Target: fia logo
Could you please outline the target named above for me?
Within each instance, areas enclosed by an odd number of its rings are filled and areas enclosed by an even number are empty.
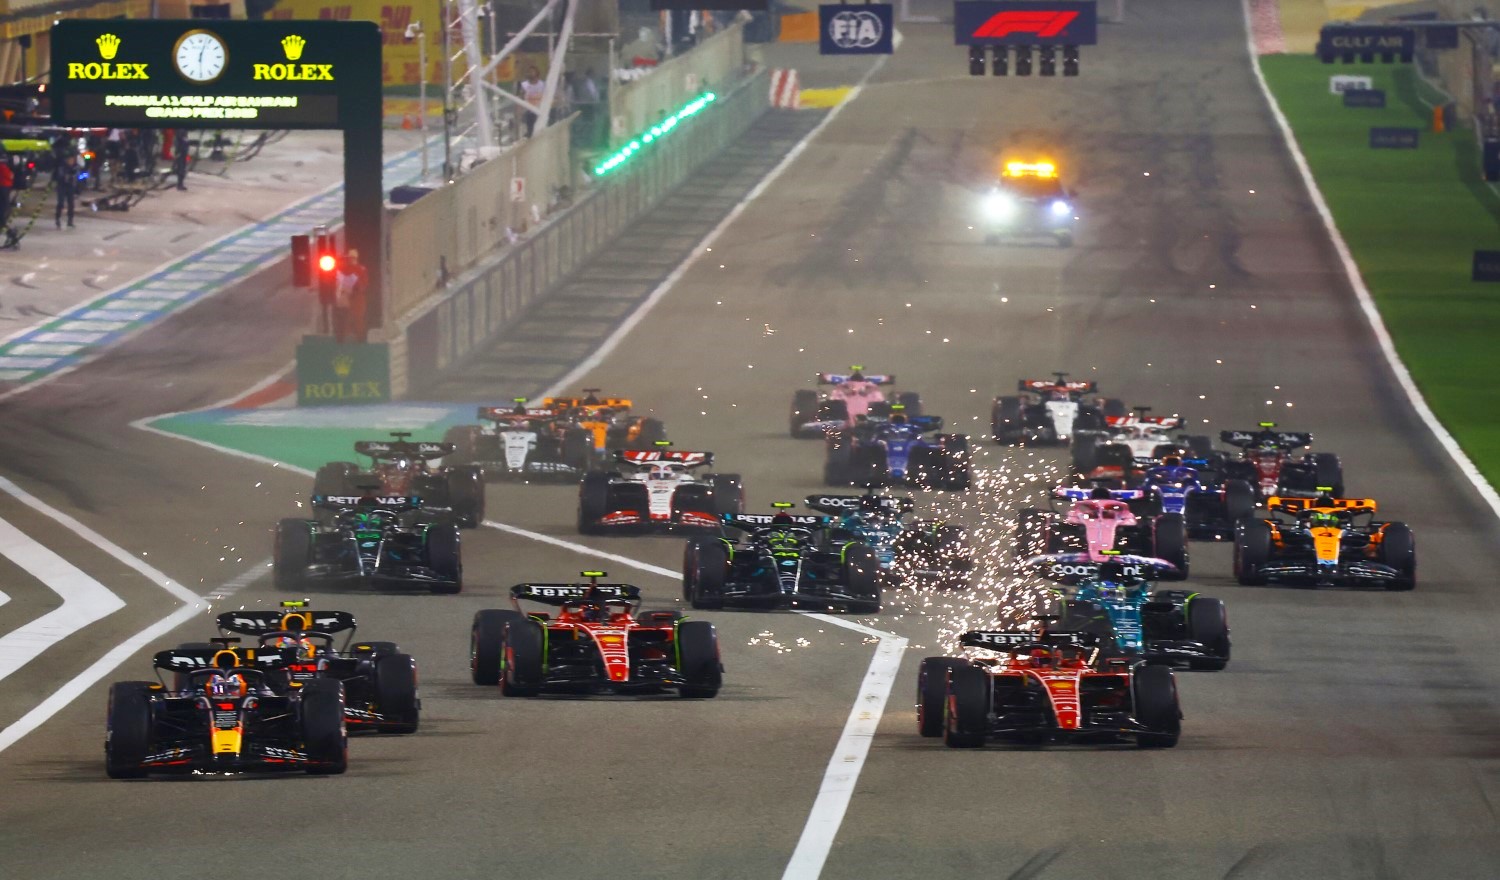
[[[883,35],[883,26],[879,17],[873,13],[865,11],[840,11],[833,16],[829,23],[829,37],[836,46],[843,49],[869,49],[879,44]]]

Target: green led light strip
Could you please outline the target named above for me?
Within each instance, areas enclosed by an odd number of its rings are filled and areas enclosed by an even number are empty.
[[[707,92],[681,108],[677,113],[659,123],[611,155],[593,169],[595,176],[604,176],[624,164],[646,145],[661,139],[674,130],[678,124],[702,110],[717,99],[713,92]]]

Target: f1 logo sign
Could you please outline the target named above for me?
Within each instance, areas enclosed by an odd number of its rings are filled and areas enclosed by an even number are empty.
[[[955,44],[971,46],[1026,46],[1049,45],[1084,46],[1097,44],[1097,13],[1095,0],[958,0],[955,4]]]
[[[1039,38],[1053,38],[1063,33],[1067,26],[1077,18],[1079,13],[1075,11],[1007,11],[995,14],[972,34],[973,37],[1002,38],[1015,34],[1033,34]]]

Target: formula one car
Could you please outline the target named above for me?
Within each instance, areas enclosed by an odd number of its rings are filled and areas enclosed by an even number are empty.
[[[660,446],[651,450],[620,450],[615,453],[616,461],[631,471],[589,472],[580,485],[578,527],[581,534],[642,534],[655,531],[718,530],[720,516],[743,511],[743,488],[738,474],[694,474],[692,470],[713,464],[713,453],[671,450],[667,441],[659,441]]]
[[[1246,481],[1234,479],[1224,480],[1215,486],[1204,481],[1193,464],[1206,464],[1205,460],[1182,458],[1170,455],[1162,459],[1161,464],[1147,468],[1142,472],[1136,487],[1144,501],[1132,504],[1133,509],[1151,514],[1172,513],[1183,515],[1189,537],[1194,539],[1223,540],[1231,537],[1236,523],[1253,512],[1255,501],[1254,491]]]
[[[1231,646],[1227,616],[1221,600],[1182,590],[1152,590],[1150,579],[1160,570],[1153,559],[1115,555],[1111,561],[1095,562],[1082,553],[1047,558],[1038,569],[1042,575],[1063,585],[1055,590],[1057,629],[1098,635],[1106,651],[1120,651],[1154,663],[1187,664],[1191,669],[1221,670],[1229,663]]]
[[[428,516],[448,516],[462,528],[475,528],[483,520],[485,512],[485,494],[482,469],[470,465],[431,468],[428,463],[454,454],[454,445],[447,443],[409,442],[409,432],[392,432],[390,441],[359,441],[354,444],[355,453],[372,458],[371,470],[366,471],[353,462],[334,462],[323,465],[315,474],[314,495],[341,496],[355,494],[368,485],[376,485],[378,494],[393,496],[416,496],[421,498],[424,514]]]
[[[343,689],[337,680],[317,678],[293,682],[280,691],[268,685],[267,676],[282,672],[295,659],[282,651],[233,647],[234,639],[218,639],[214,644],[158,652],[153,658],[155,669],[171,673],[182,682],[169,688],[165,682],[129,681],[110,685],[105,748],[107,775],[116,779],[141,778],[153,773],[298,771],[317,774],[341,774],[348,767]]]
[[[1103,429],[1107,417],[1123,417],[1126,413],[1123,402],[1117,399],[1092,397],[1097,391],[1097,383],[1092,381],[1067,381],[1068,372],[1056,372],[1053,380],[1023,379],[1017,382],[1018,396],[997,396],[992,407],[992,435],[1002,446],[1023,443],[1048,444],[1068,444],[1078,432]]]
[[[530,408],[521,397],[513,407],[478,407],[477,418],[488,425],[466,425],[449,427],[443,440],[455,450],[445,461],[452,465],[476,465],[488,477],[529,480],[551,478],[578,480],[593,467],[597,460],[594,431],[548,408]]]
[[[829,430],[853,427],[865,416],[886,417],[893,405],[903,406],[909,416],[921,415],[922,405],[920,395],[912,391],[898,393],[893,400],[889,400],[881,389],[895,384],[896,376],[884,374],[865,374],[861,366],[854,366],[848,374],[818,373],[815,380],[819,386],[832,386],[832,390],[824,395],[813,389],[800,389],[794,392],[790,417],[790,433],[793,438],[820,437]]]
[[[1079,430],[1070,449],[1074,471],[1086,480],[1117,480],[1121,486],[1133,486],[1141,471],[1168,456],[1196,458],[1208,455],[1212,446],[1206,436],[1188,434],[1181,430],[1185,420],[1178,416],[1164,417],[1149,416],[1150,407],[1136,407],[1133,415],[1106,417],[1103,429]]]
[[[1184,580],[1189,573],[1186,526],[1181,514],[1138,516],[1130,507],[1129,502],[1139,500],[1141,494],[1135,490],[1111,490],[1099,487],[1091,489],[1061,487],[1053,491],[1053,497],[1070,501],[1066,511],[1023,508],[1017,517],[1016,557],[1023,560],[1061,553],[1083,553],[1093,562],[1106,561],[1111,550],[1160,560],[1164,566],[1163,579]]]
[[[350,582],[379,587],[400,587],[426,589],[434,593],[458,593],[462,587],[462,570],[458,527],[450,523],[428,521],[422,514],[421,499],[411,496],[313,496],[312,504],[319,517],[315,519],[285,518],[278,523],[273,554],[276,588],[291,591],[313,582]]]
[[[724,517],[725,529],[744,533],[738,540],[728,537],[691,539],[685,549],[683,583],[684,599],[697,609],[716,609],[727,605],[768,609],[811,608],[858,613],[877,613],[881,606],[881,570],[874,549],[855,540],[835,541],[829,517],[786,513],[791,504],[778,501],[775,515],[737,514]]]
[[[356,621],[353,613],[342,611],[312,611],[305,601],[281,601],[281,610],[243,610],[220,613],[215,620],[220,631],[258,637],[258,650],[278,650],[290,659],[279,672],[267,675],[275,690],[284,692],[290,682],[326,679],[342,682],[345,697],[344,718],[351,732],[414,733],[419,727],[420,711],[415,660],[392,642],[354,640]],[[335,634],[347,633],[342,646],[335,646]]]
[[[833,525],[833,541],[855,539],[874,549],[886,585],[894,587],[907,583],[929,583],[954,588],[968,586],[973,567],[973,558],[965,528],[940,520],[903,521],[903,517],[915,507],[911,497],[896,497],[868,494],[863,496],[847,495],[810,495],[803,501],[809,509],[841,517]]]
[[[541,407],[555,413],[558,417],[587,430],[592,434],[596,456],[602,459],[611,451],[625,449],[650,449],[667,438],[663,423],[654,417],[632,414],[633,401],[626,398],[600,398],[598,388],[585,388],[582,397],[549,397],[542,400]]]
[[[625,584],[600,584],[604,571],[583,571],[589,583],[519,584],[510,589],[515,610],[481,610],[475,614],[471,631],[470,657],[473,682],[480,685],[500,685],[502,694],[511,697],[536,696],[547,691],[624,694],[674,691],[683,698],[713,698],[722,685],[722,667],[715,629],[710,622],[685,619],[681,613],[672,610],[640,612],[639,588]],[[521,609],[524,600],[558,608],[557,615]]]
[[[1246,518],[1237,525],[1234,540],[1234,565],[1236,578],[1244,585],[1260,585],[1270,582],[1312,585],[1371,585],[1395,591],[1412,590],[1416,584],[1416,554],[1413,533],[1405,523],[1375,520],[1376,500],[1333,498],[1330,487],[1318,487],[1324,494],[1310,499],[1273,496],[1266,501],[1267,518]]]
[[[924,488],[958,491],[967,490],[971,481],[971,465],[968,438],[962,434],[938,433],[943,423],[941,417],[922,415],[909,418],[898,404],[887,419],[871,417],[852,428],[831,429],[826,432],[825,484],[831,486],[858,485],[862,486],[907,485]]]
[[[1327,452],[1294,455],[1295,450],[1310,446],[1314,439],[1312,433],[1277,431],[1275,422],[1261,422],[1257,431],[1221,431],[1220,440],[1241,450],[1238,455],[1217,453],[1209,457],[1209,465],[1225,479],[1243,479],[1256,489],[1260,497],[1317,494],[1319,486],[1331,487],[1332,495],[1339,496],[1344,493],[1344,480],[1340,459],[1336,454]]]
[[[1044,237],[1053,239],[1062,247],[1072,246],[1076,211],[1072,194],[1062,184],[1058,177],[1056,166],[1049,162],[1013,162],[1006,163],[999,181],[984,195],[980,204],[979,220],[987,243],[994,244],[1009,238]]]
[[[943,736],[949,748],[974,748],[994,739],[1033,747],[1044,743],[1114,742],[1133,739],[1139,748],[1170,748],[1178,743],[1182,719],[1172,669],[1117,655],[1101,657],[1092,634],[1070,632],[969,631],[960,637],[959,646],[986,652],[977,657],[928,657],[920,663],[918,679],[918,730],[925,737]]]

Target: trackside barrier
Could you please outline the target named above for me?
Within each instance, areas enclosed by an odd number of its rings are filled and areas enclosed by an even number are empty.
[[[690,176],[701,165],[739,137],[768,109],[768,79],[764,70],[735,84],[703,83],[703,88],[716,90],[721,98],[678,130],[603,179],[581,201],[559,213],[527,239],[455,280],[450,288],[400,320],[390,333],[393,395],[406,398],[464,364],[468,358],[504,332],[525,310],[560,286],[577,269]]]
[[[690,51],[667,60],[640,79],[609,87],[608,102],[611,125],[610,147],[619,147],[695,98],[713,84],[724,84],[738,76],[744,65],[744,24],[736,22],[700,43]]]

